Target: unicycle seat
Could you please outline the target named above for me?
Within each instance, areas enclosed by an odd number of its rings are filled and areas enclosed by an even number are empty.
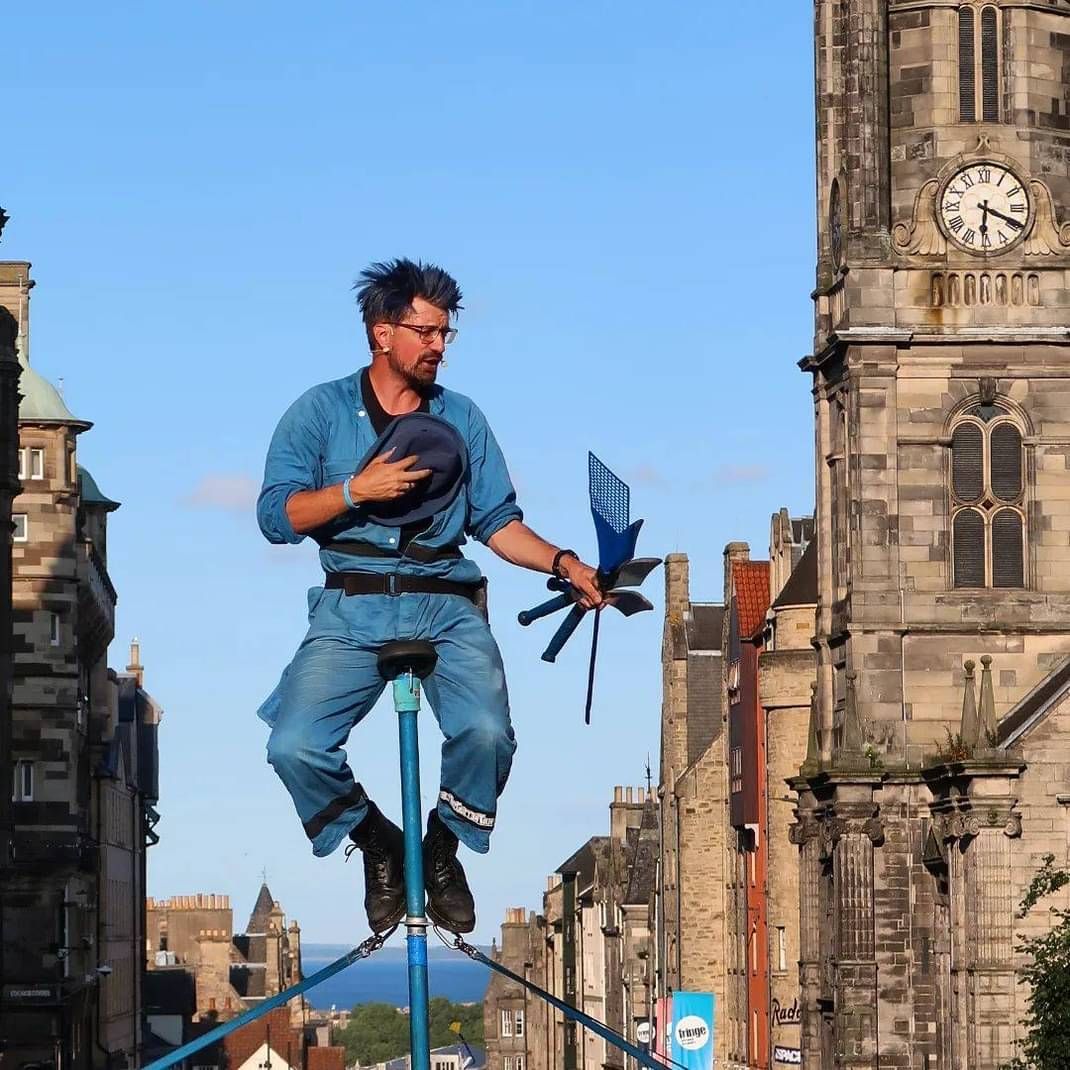
[[[400,640],[386,643],[378,650],[377,663],[379,672],[385,680],[392,681],[403,674],[411,672],[420,679],[425,678],[433,672],[437,661],[437,654],[432,644],[426,641],[414,640]]]

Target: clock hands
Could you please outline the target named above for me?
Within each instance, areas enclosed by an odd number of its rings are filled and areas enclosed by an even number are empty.
[[[1012,218],[1002,213],[995,209],[988,207],[987,200],[979,203],[985,213],[990,214],[1011,226],[1016,230],[1022,230],[1024,225],[1018,220]]]

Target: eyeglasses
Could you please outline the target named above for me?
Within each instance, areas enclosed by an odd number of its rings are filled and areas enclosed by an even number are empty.
[[[457,336],[458,331],[454,328],[429,325],[420,325],[398,322],[394,322],[395,326],[404,327],[416,333],[423,344],[430,344],[436,337],[441,336],[445,345],[451,344]]]

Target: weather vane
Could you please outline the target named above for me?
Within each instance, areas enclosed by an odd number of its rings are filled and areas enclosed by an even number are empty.
[[[630,488],[593,454],[588,453],[589,497],[599,550],[598,583],[606,598],[604,604],[612,606],[626,617],[653,609],[652,603],[636,590],[654,568],[662,563],[660,558],[638,558],[634,556],[638,535],[644,520],[630,521]],[[547,583],[548,588],[561,594],[531,609],[518,614],[519,624],[526,626],[563,608],[571,609],[542,655],[542,660],[552,663],[588,611],[579,604],[579,593],[566,581],[553,577]],[[595,612],[588,676],[585,723],[590,723],[601,606]]]

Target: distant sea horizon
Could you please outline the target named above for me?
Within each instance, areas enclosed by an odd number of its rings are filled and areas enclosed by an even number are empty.
[[[316,1010],[349,1009],[362,1003],[381,1002],[401,1008],[409,1006],[405,947],[387,946],[367,959],[358,961],[309,991],[305,999]],[[491,973],[485,966],[445,947],[428,947],[429,986],[431,998],[442,996],[459,1003],[474,1003],[482,1001]],[[346,954],[353,945],[308,943],[301,946],[302,971],[306,978]]]

